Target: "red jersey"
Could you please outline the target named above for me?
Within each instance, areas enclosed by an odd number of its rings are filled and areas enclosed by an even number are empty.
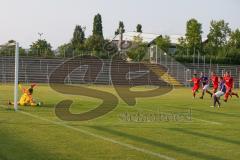
[[[232,88],[233,86],[233,78],[230,76],[225,76],[224,78],[225,84],[228,88]]]
[[[200,86],[200,78],[194,78],[196,77],[192,78],[192,82],[194,83],[194,86]]]
[[[219,81],[218,80],[218,76],[212,76],[211,79],[213,86],[218,86]]]

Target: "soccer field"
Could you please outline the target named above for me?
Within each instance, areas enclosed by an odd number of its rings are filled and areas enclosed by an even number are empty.
[[[240,159],[240,110],[239,99],[234,97],[227,103],[222,102],[223,107],[219,109],[210,108],[212,101],[207,94],[204,100],[197,98],[193,100],[190,88],[177,88],[162,96],[146,98],[138,98],[136,106],[129,106],[119,98],[118,106],[111,112],[99,118],[88,121],[79,122],[63,121],[55,116],[54,108],[55,104],[65,99],[70,99],[74,100],[71,110],[74,113],[84,112],[94,108],[101,103],[101,100],[83,96],[65,95],[53,91],[49,86],[40,84],[34,92],[34,97],[45,104],[40,107],[21,107],[18,112],[7,109],[7,99],[13,99],[13,86],[0,84],[0,98],[1,102],[0,113],[0,160],[13,160],[17,159],[28,160],[61,160],[122,160],[153,160],[157,159],[168,160],[172,160],[176,159],[181,160],[235,160]],[[151,119],[139,120],[139,117],[134,119],[122,118],[125,114],[134,115],[138,115],[163,114],[162,119]],[[109,86],[86,86],[94,89],[108,92],[118,96],[113,87]],[[191,114],[191,119],[170,119],[171,115],[184,115]],[[139,87],[134,90],[148,90],[152,87]]]

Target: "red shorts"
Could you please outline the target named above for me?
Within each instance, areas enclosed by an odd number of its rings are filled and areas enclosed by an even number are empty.
[[[218,84],[214,84],[213,87],[214,90],[217,90],[218,88]]]
[[[228,87],[226,89],[226,93],[231,93],[232,92],[232,88]]]
[[[199,88],[199,86],[194,86],[193,85],[192,92],[197,92]]]

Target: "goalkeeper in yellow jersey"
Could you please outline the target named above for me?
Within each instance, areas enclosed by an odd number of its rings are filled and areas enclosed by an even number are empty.
[[[22,88],[22,87],[19,83],[19,88],[21,89],[23,94],[22,95],[18,103],[18,105],[23,106],[38,106],[41,104],[37,104],[34,100],[32,96],[33,95],[33,91],[36,86],[36,84],[33,84],[29,87],[31,88],[25,89],[27,88]],[[11,102],[9,102],[9,105],[13,105],[13,103]]]

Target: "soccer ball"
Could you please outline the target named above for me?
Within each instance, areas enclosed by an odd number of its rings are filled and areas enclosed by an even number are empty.
[[[39,102],[38,101],[37,106],[42,106],[43,104],[43,102]]]

